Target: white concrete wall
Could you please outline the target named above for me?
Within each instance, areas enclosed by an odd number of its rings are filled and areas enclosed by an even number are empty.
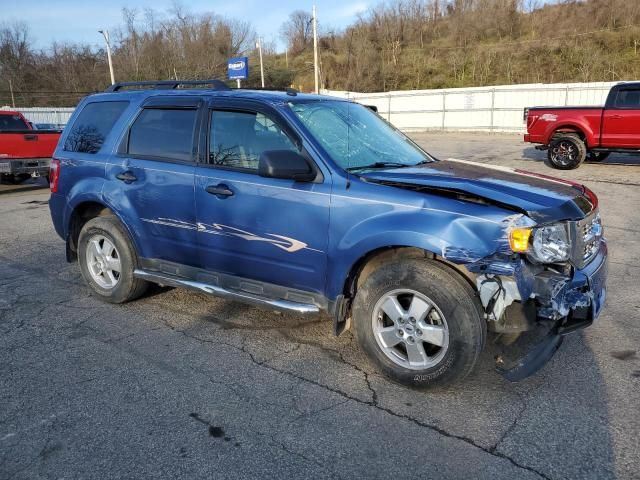
[[[351,99],[364,104],[377,106],[379,114],[401,129],[408,131],[430,130],[428,129],[521,132],[525,130],[523,119],[523,108],[533,106],[594,105],[603,105],[610,89],[616,82],[598,82],[596,83],[534,84],[430,90],[396,91],[381,93],[363,93],[325,90],[325,94]]]

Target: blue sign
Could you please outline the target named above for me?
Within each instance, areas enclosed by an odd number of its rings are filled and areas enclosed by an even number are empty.
[[[248,59],[247,57],[236,57],[228,60],[228,78],[233,80],[234,79],[247,79],[249,74]]]

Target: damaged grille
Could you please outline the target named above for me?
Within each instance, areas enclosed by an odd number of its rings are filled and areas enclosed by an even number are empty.
[[[570,222],[573,250],[572,259],[575,266],[581,269],[590,262],[597,255],[603,234],[603,229],[599,212],[596,210],[580,221]]]

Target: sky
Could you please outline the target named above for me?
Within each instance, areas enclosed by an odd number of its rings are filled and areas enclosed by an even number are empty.
[[[63,0],[31,0],[23,2],[16,0],[0,0],[0,23],[6,22],[25,21],[29,27],[33,46],[37,48],[46,48],[55,41],[88,43],[96,47],[102,47],[104,40],[97,30],[104,29],[113,29],[122,24],[122,7],[141,10],[149,7],[163,14],[172,8],[174,0],[117,0],[101,1]],[[301,9],[311,11],[313,0],[292,0],[286,1],[264,0],[184,0],[180,3],[193,13],[213,12],[222,16],[249,21],[265,41],[275,41],[279,50],[285,48],[279,37],[279,28],[293,10]],[[364,11],[371,5],[377,4],[379,0],[316,0],[318,20],[324,27],[342,28],[354,21],[358,13]]]

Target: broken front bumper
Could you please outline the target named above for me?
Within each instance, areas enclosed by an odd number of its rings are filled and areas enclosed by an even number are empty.
[[[528,311],[534,312],[533,327],[523,341],[510,346],[511,350],[509,357],[517,359],[509,361],[500,354],[496,359],[496,370],[510,381],[519,381],[535,373],[549,361],[561,345],[563,336],[592,324],[599,317],[606,301],[606,283],[608,271],[608,251],[606,241],[602,240],[598,253],[591,262],[582,269],[576,269],[570,277],[546,270],[533,275],[533,285],[532,300],[537,307]]]
[[[582,319],[585,327],[599,317],[606,300],[606,283],[608,272],[608,250],[606,241],[602,240],[598,252],[592,261],[582,269],[575,269],[571,278],[545,271],[535,276],[534,294],[539,305],[538,316],[554,320],[566,320],[563,325],[573,324],[572,320]]]

